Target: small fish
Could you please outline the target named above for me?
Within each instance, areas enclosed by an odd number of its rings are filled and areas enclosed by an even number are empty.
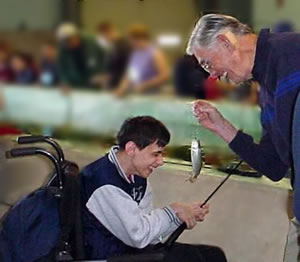
[[[195,139],[192,140],[191,147],[191,154],[192,172],[191,176],[189,179],[190,182],[195,182],[200,173],[202,168],[204,165],[204,154],[201,147],[200,142],[199,140],[195,138]]]

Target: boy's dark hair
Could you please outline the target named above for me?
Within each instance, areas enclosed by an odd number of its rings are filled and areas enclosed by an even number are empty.
[[[157,141],[157,144],[161,147],[166,146],[169,142],[170,138],[170,134],[168,130],[163,123],[156,119],[150,116],[139,116],[137,117],[129,118],[123,123],[119,132],[117,136],[118,143],[121,150],[124,150],[127,142],[132,141],[137,145],[140,150]]]

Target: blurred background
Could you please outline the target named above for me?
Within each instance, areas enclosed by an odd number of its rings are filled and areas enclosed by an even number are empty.
[[[201,15],[212,12],[223,13],[234,16],[251,26],[257,33],[261,28],[268,27],[277,32],[288,31],[296,31],[300,26],[297,10],[300,4],[297,0],[118,0],[1,0],[0,5],[0,134],[5,135],[14,135],[22,133],[50,135],[67,141],[73,144],[79,142],[90,148],[100,146],[107,147],[114,143],[114,137],[122,122],[128,117],[144,114],[152,115],[163,121],[171,131],[172,139],[168,152],[169,156],[185,160],[189,159],[188,148],[192,139],[197,136],[203,145],[208,156],[208,163],[218,164],[223,160],[234,159],[234,155],[221,140],[201,128],[190,113],[191,104],[186,103],[198,98],[212,101],[224,115],[238,127],[254,136],[257,141],[260,137],[259,110],[257,103],[257,83],[248,82],[238,86],[211,78],[194,57],[185,55],[185,46],[194,24]]]

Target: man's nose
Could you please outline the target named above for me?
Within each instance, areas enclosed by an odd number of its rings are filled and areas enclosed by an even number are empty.
[[[210,69],[210,76],[213,78],[218,78],[219,76],[218,72],[216,70],[212,69],[211,71]]]

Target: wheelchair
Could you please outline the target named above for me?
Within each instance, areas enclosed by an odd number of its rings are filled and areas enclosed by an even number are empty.
[[[13,158],[40,155],[49,159],[54,166],[54,170],[45,186],[39,189],[50,195],[57,204],[57,209],[59,221],[60,231],[58,235],[57,240],[47,255],[31,261],[37,262],[60,261],[70,261],[87,262],[83,242],[83,236],[81,220],[80,188],[79,179],[79,168],[76,163],[66,160],[62,149],[56,141],[50,137],[46,136],[22,136],[17,139],[17,143],[24,145],[39,143],[45,143],[54,148],[55,154],[42,147],[34,147],[30,146],[24,147],[14,148],[6,152],[6,158]],[[143,252],[136,254],[129,254],[110,257],[105,260],[97,260],[103,262],[159,262],[163,261],[168,251],[173,245],[178,237],[185,229],[184,223],[170,236],[164,244],[157,245],[153,250]],[[1,256],[1,250],[0,249],[0,260],[6,262],[5,254]],[[3,222],[9,217],[7,215]]]

